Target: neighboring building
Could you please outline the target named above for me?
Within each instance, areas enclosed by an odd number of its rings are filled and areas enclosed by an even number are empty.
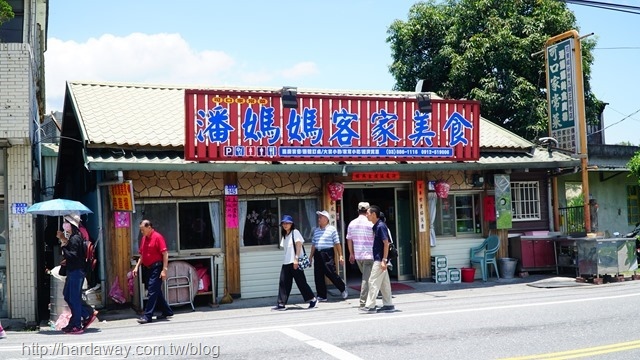
[[[143,218],[149,218],[167,238],[172,261],[200,256],[214,257],[219,269],[218,296],[227,288],[230,294],[247,298],[273,295],[277,285],[281,256],[278,221],[283,214],[293,215],[307,240],[316,222],[315,210],[328,209],[344,240],[345,225],[357,215],[356,204],[364,200],[382,207],[401,254],[391,276],[398,279],[431,280],[430,255],[447,255],[453,267],[468,266],[470,247],[479,244],[494,225],[484,219],[483,201],[494,194],[493,174],[510,174],[515,211],[513,226],[517,231],[551,229],[549,182],[559,169],[578,167],[579,161],[559,151],[547,151],[480,117],[473,102],[434,99],[430,129],[434,131],[434,149],[461,139],[443,130],[450,119],[471,119],[464,133],[469,146],[455,146],[451,158],[413,155],[429,153],[431,145],[418,144],[405,155],[374,158],[378,148],[398,150],[398,146],[364,146],[376,137],[380,119],[398,118],[392,132],[405,141],[415,128],[416,93],[402,92],[298,91],[300,105],[292,109],[284,108],[279,89],[216,88],[191,90],[187,87],[113,83],[69,82],[65,98],[55,195],[82,201],[95,212],[87,218],[104,239],[100,281],[110,285],[117,275],[129,300],[125,276],[137,251],[139,232],[136,225]],[[438,199],[429,192],[430,182],[445,180],[451,187],[448,198]],[[340,146],[331,137],[339,127],[347,137],[356,133],[361,137],[354,146]],[[347,264],[343,269],[347,277],[359,277],[359,271]],[[135,214],[115,210],[127,208],[131,190]],[[500,230],[504,246],[501,256],[506,256],[507,230]],[[341,185],[345,191],[337,201],[331,198]],[[233,128],[225,141],[223,134],[230,123]],[[460,118],[453,115],[454,108],[462,114]],[[355,155],[362,146],[366,152]],[[221,115],[230,122],[219,122]]]
[[[39,142],[39,128],[45,108],[44,62],[48,9],[48,0],[8,0],[16,17],[0,26],[0,250],[0,317],[22,318],[31,323],[38,319],[37,302],[38,290],[45,277],[44,269],[40,266],[35,239],[34,218],[23,211],[38,197],[40,176],[39,151],[33,149]]]

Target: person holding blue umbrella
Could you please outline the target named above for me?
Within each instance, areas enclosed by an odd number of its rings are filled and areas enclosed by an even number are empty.
[[[70,309],[71,313],[71,317],[67,326],[62,329],[63,332],[69,334],[81,334],[84,332],[82,324],[82,318],[89,318],[93,315],[88,311],[87,307],[83,307],[82,292],[82,288],[85,277],[86,262],[85,253],[84,240],[79,230],[79,222],[74,218],[70,216],[66,216],[63,225],[63,231],[57,231],[57,237],[61,243],[61,248],[64,258],[67,273],[63,292],[64,298]]]

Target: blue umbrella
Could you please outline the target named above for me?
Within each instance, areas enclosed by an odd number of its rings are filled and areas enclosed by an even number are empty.
[[[93,213],[90,209],[80,202],[66,199],[54,199],[36,203],[27,208],[26,212],[36,215],[61,216],[72,214],[72,213],[83,214]]]

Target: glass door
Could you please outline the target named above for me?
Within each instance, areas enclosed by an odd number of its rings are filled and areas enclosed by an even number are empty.
[[[395,235],[394,240],[398,249],[399,255],[397,261],[396,267],[393,271],[397,273],[398,280],[409,280],[414,278],[413,266],[414,262],[413,242],[410,240],[413,238],[412,233],[413,226],[412,219],[413,219],[410,192],[411,190],[395,188],[396,214]]]

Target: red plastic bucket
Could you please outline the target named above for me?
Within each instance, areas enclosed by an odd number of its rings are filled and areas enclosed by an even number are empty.
[[[474,281],[475,273],[475,268],[461,268],[461,281],[463,282],[470,283]]]

